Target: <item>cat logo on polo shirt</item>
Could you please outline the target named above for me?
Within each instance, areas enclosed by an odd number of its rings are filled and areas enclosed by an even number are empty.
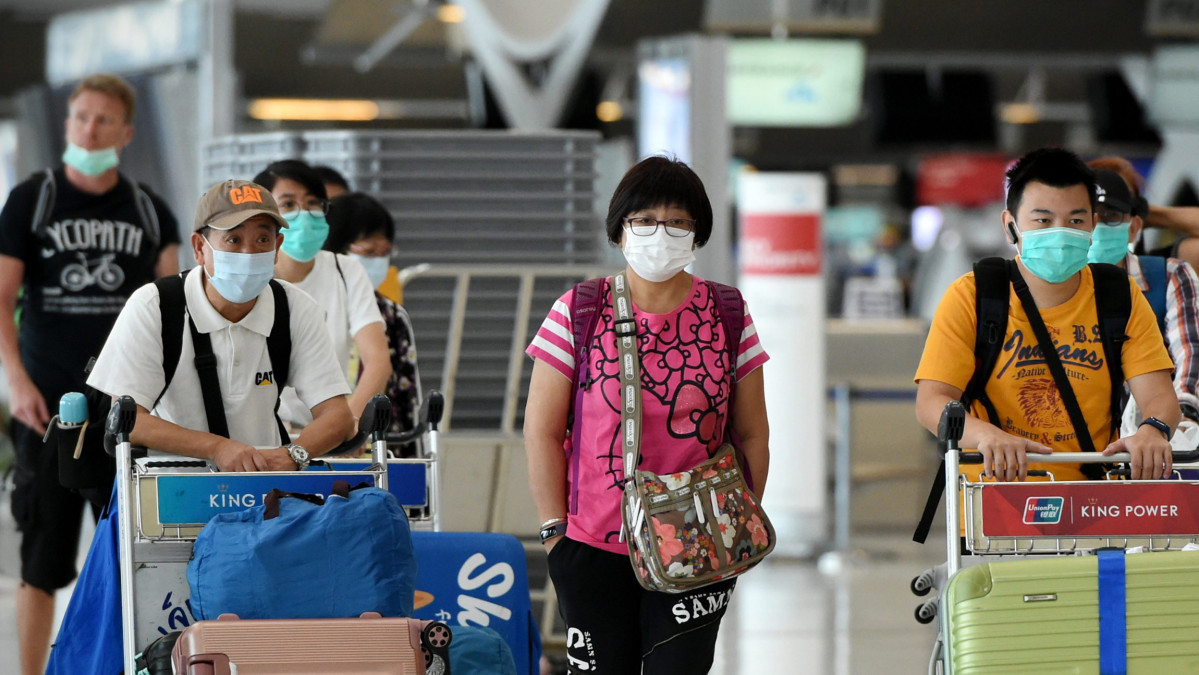
[[[267,386],[274,383],[273,371],[266,371],[264,372],[256,373],[255,380],[257,386]]]

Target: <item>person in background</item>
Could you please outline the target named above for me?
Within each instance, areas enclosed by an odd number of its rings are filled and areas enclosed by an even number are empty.
[[[347,253],[361,262],[375,288],[375,299],[383,319],[390,352],[392,372],[385,391],[392,403],[393,411],[392,431],[404,431],[413,428],[421,399],[414,333],[410,318],[398,300],[400,288],[394,266],[390,266],[390,255],[395,228],[391,215],[379,201],[364,193],[349,193],[331,201],[328,216],[330,232],[324,246],[325,250],[340,254]],[[355,376],[357,363],[351,363],[351,382]],[[394,296],[386,293],[394,289]]]
[[[140,286],[158,276],[178,272],[179,224],[162,200],[118,171],[120,156],[133,137],[134,89],[114,75],[98,74],[84,79],[69,97],[62,167],[33,176],[14,188],[0,213],[0,358],[7,376],[13,417],[11,433],[17,460],[11,510],[21,534],[21,583],[17,590],[18,641],[22,674],[43,673],[50,644],[55,592],[76,578],[75,562],[85,498],[58,483],[57,453],[42,441],[51,410],[63,394],[84,389],[86,364],[101,348],[127,298]],[[105,502],[111,487],[94,490]]]
[[[1139,240],[1143,227],[1142,211],[1144,200],[1138,200],[1141,179],[1130,163],[1119,157],[1106,157],[1087,162],[1094,171],[1097,189],[1097,222],[1092,238],[1089,260],[1117,265],[1126,270],[1144,294],[1154,311],[1174,365],[1173,383],[1183,417],[1172,438],[1172,443],[1178,451],[1199,448],[1199,309],[1199,280],[1190,264],[1175,258],[1133,254],[1128,251]],[[1141,418],[1134,399],[1125,408],[1121,429],[1122,435],[1131,435]]]
[[[1120,422],[1113,417],[1111,384],[1104,347],[1096,338],[1099,333],[1095,286],[1098,273],[1087,264],[1095,221],[1096,192],[1093,174],[1073,152],[1047,147],[1022,156],[1007,172],[1008,193],[1000,224],[1018,251],[1011,280],[1003,283],[1010,289],[1022,281],[1049,334],[1057,338],[1063,366],[1095,449],[1104,453],[1129,452],[1132,479],[1165,478],[1172,467],[1169,440],[1181,417],[1170,375],[1173,365],[1146,299],[1125,274],[1131,305],[1121,350],[1124,379],[1141,411],[1148,416],[1130,436],[1119,437]],[[1081,452],[1083,431],[1075,429],[1057,382],[1049,373],[1025,305],[1009,289],[1008,321],[995,371],[987,375],[984,394],[970,403],[960,447],[976,449],[983,455],[982,467],[962,467],[971,480],[977,480],[979,471],[1004,481],[1025,480],[1030,469],[1050,470],[1061,481],[1087,478],[1079,465],[1030,463],[1028,453]],[[975,272],[955,280],[940,302],[914,379],[917,383],[916,417],[924,427],[935,433],[946,402],[961,400],[978,367],[975,350],[977,330]]]
[[[736,580],[728,580],[676,595],[642,589],[630,564],[627,545],[622,539],[621,496],[629,468],[622,465],[618,354],[610,278],[602,284],[592,344],[574,344],[574,289],[556,301],[526,353],[534,360],[524,424],[530,484],[560,610],[568,628],[569,673],[706,673],[711,668],[718,631]],[[642,363],[642,433],[640,469],[665,474],[687,469],[711,458],[730,430],[740,437],[747,477],[759,498],[766,484],[769,465],[769,433],[762,372],[767,357],[746,307],[740,338],[727,334],[717,311],[719,304],[714,286],[684,270],[712,233],[712,208],[701,181],[687,164],[663,157],[649,157],[630,169],[613,193],[606,221],[609,242],[623,251]],[[576,411],[572,383],[580,355],[586,355],[590,379]],[[694,606],[706,608],[704,612],[677,611]],[[572,418],[581,422],[567,435]]]
[[[275,267],[276,277],[292,283],[312,296],[325,310],[326,325],[344,374],[348,372],[352,349],[356,349],[361,359],[361,368],[349,404],[354,417],[358,419],[370,397],[383,391],[392,372],[383,320],[375,301],[372,287],[363,266],[350,257],[322,250],[329,232],[326,214],[328,204],[324,186],[319,177],[307,164],[297,160],[283,160],[272,164],[254,178],[254,182],[269,189],[284,219],[289,223]],[[280,411],[281,418],[300,428],[311,420],[308,409],[299,403],[290,387],[284,395]]]
[[[325,187],[327,198],[331,200],[344,194],[350,191],[348,183],[344,176],[339,172],[331,167],[322,165],[312,167],[320,178]]]
[[[394,220],[384,205],[374,198],[363,193],[349,193],[331,203],[329,220],[331,229],[324,249],[338,253],[346,253],[360,262],[366,270],[372,284],[377,292],[397,304],[402,304],[402,290],[398,271],[391,263],[390,255],[395,235]],[[338,214],[332,215],[333,205],[337,206]]]

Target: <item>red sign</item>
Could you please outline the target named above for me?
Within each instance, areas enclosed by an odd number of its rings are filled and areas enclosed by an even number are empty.
[[[820,234],[820,216],[814,213],[792,214],[776,214],[746,213],[741,216],[742,222],[740,248],[741,268],[744,273],[766,275],[817,275],[821,273],[822,245]]]
[[[1005,174],[1009,161],[1005,156],[985,154],[947,154],[924,157],[920,162],[917,180],[917,200],[922,205],[954,205],[971,208],[992,203],[1004,199]]]
[[[1001,483],[982,485],[982,535],[989,537],[1035,537],[1050,536],[1079,537],[1199,535],[1199,484],[1178,481],[1152,482],[1097,481],[1092,483],[1044,483],[1022,484]]]

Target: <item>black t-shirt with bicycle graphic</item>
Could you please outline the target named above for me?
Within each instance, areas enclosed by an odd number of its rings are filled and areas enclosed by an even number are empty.
[[[132,183],[122,175],[116,187],[101,195],[88,194],[72,186],[61,167],[54,172],[54,205],[40,223],[33,223],[46,174],[41,171],[14,188],[0,213],[0,253],[23,260],[25,267],[20,314],[19,338],[23,363],[52,408],[61,393],[79,389],[84,379],[83,370],[89,357],[98,354],[119,312],[133,291],[153,279],[160,251],[166,246],[180,243],[177,222],[164,202],[141,185],[157,216],[157,231],[143,220]]]

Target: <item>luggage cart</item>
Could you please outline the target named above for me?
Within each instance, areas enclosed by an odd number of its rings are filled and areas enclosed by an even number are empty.
[[[946,524],[946,563],[926,571],[911,581],[913,593],[923,596],[938,588],[940,594],[916,607],[916,619],[924,624],[940,618],[929,673],[953,673],[950,655],[952,639],[947,630],[947,587],[963,566],[962,549],[971,554],[966,567],[989,561],[1026,560],[1038,556],[1091,556],[1103,549],[1144,552],[1182,551],[1199,547],[1199,481],[1180,480],[1177,471],[1171,480],[1052,481],[1028,483],[970,481],[960,474],[960,465],[982,463],[981,453],[960,451],[958,444],[964,429],[965,409],[958,401],[948,403],[939,422],[938,438],[945,450],[945,475],[954,477],[945,490]],[[1131,458],[1127,452],[1104,456],[1094,453],[1055,453],[1036,457],[1039,463],[1127,463]],[[1199,450],[1172,453],[1175,464],[1192,464],[1199,460]],[[1025,604],[1042,600],[1036,593],[1024,596]],[[1194,566],[1199,571],[1199,555]]]
[[[328,494],[334,481],[368,482],[394,493],[408,511],[414,529],[438,530],[440,518],[440,456],[437,431],[441,409],[441,395],[433,391],[427,399],[419,425],[393,442],[406,443],[426,433],[425,457],[390,460],[387,455],[390,402],[380,394],[371,400],[364,411],[357,436],[328,454],[353,452],[369,440],[372,452],[369,460],[336,457],[314,460],[306,472],[215,472],[207,462],[150,457],[134,458],[129,436],[136,419],[136,405],[130,397],[120,397],[110,413],[105,431],[114,437],[117,471],[118,541],[125,673],[136,672],[134,657],[160,636],[185,628],[196,620],[190,609],[186,572],[196,535],[214,514],[253,507],[273,487],[295,492]]]

